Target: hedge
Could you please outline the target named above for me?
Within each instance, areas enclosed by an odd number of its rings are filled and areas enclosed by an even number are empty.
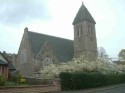
[[[125,83],[125,74],[109,74],[93,73],[74,73],[62,72],[61,74],[60,72],[61,85],[61,89],[64,90],[71,90],[84,89],[88,88],[99,87],[103,86],[116,84],[121,83]]]

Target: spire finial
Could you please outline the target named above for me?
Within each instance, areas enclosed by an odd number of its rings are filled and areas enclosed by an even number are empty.
[[[83,1],[82,4],[83,5],[84,5]]]
[[[28,29],[29,28],[25,27],[24,31],[28,31]]]

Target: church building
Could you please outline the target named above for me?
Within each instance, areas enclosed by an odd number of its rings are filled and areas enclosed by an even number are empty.
[[[28,77],[32,77],[34,72],[38,72],[40,69],[41,68],[46,66],[49,64],[57,64],[70,61],[73,57],[78,57],[81,55],[85,55],[85,57],[86,59],[91,61],[96,59],[97,57],[97,48],[96,35],[95,26],[96,22],[95,21],[83,3],[79,9],[79,10],[74,19],[73,24],[72,22],[74,29],[74,40],[70,40],[62,38],[51,36],[43,34],[30,31],[26,28],[25,27],[24,32],[20,46],[18,51],[17,60],[14,64],[17,70],[19,70],[22,75]]]

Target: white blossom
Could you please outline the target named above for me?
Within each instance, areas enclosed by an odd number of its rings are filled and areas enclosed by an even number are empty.
[[[54,78],[60,74],[58,73],[65,72],[98,72],[106,74],[112,73],[113,74],[125,73],[125,65],[118,65],[112,62],[109,61],[111,60],[105,59],[98,59],[95,61],[90,61],[92,62],[85,60],[84,56],[80,56],[79,58],[74,58],[70,61],[65,64],[61,64],[59,65],[55,64],[51,64],[41,69],[40,74],[41,72],[41,78],[45,78],[47,79]]]

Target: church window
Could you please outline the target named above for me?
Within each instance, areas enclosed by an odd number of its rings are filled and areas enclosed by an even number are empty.
[[[90,25],[88,25],[88,33],[91,34]]]
[[[79,27],[76,27],[77,35],[77,36],[81,36],[80,35]]]
[[[51,59],[48,55],[44,58],[43,62],[44,61],[43,65],[45,66],[51,64],[52,62],[51,63]]]
[[[93,27],[91,25],[91,34],[93,34]]]
[[[81,36],[83,32],[82,30],[82,26],[80,26],[80,32]]]
[[[77,36],[80,36],[79,30],[77,30]]]
[[[77,36],[81,36],[83,32],[82,30],[82,26],[78,26],[80,27],[77,27],[76,32],[77,30]]]
[[[92,26],[93,34],[95,33],[95,29],[94,26]]]
[[[89,25],[88,26],[88,33],[89,35],[93,35],[94,31],[93,33],[94,30],[94,27]]]
[[[89,24],[88,26],[88,31],[89,29]]]

